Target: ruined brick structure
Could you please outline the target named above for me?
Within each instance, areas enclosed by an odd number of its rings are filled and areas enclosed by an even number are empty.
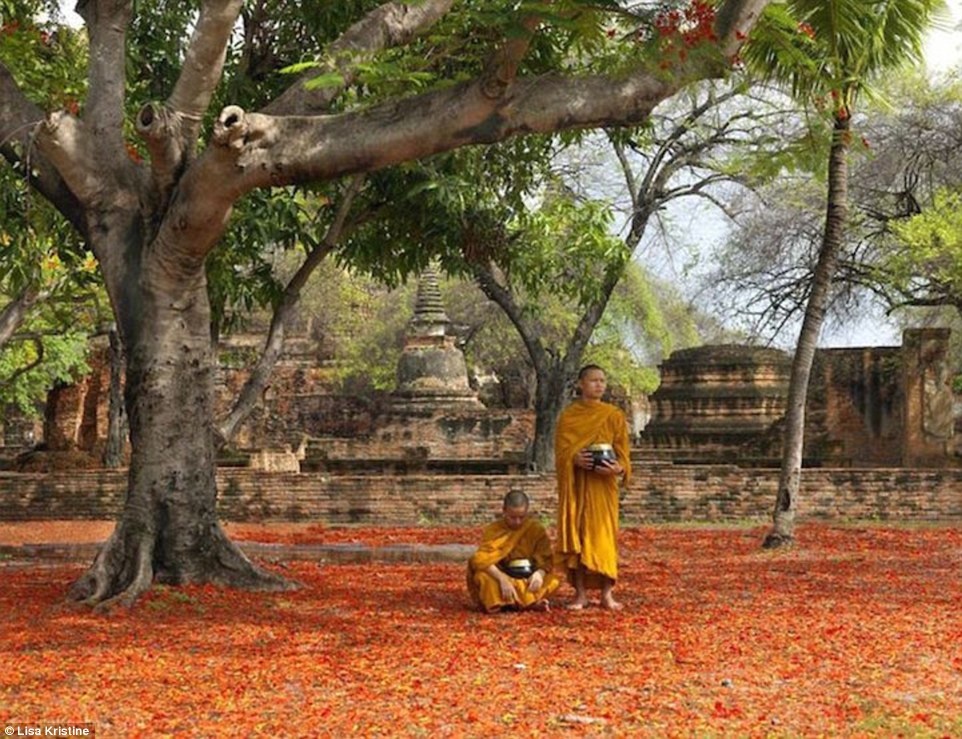
[[[408,359],[399,363],[398,391],[359,398],[342,396],[332,389],[332,366],[304,336],[292,337],[275,371],[263,405],[253,413],[221,460],[222,464],[277,471],[318,471],[342,474],[363,470],[366,474],[477,473],[499,474],[521,471],[534,424],[530,410],[483,407],[468,384],[463,359],[446,332],[443,306],[429,275],[419,292],[419,307],[408,338]],[[816,354],[806,416],[805,466],[862,467],[935,467],[959,464],[948,352],[948,329],[906,330],[903,346],[820,350]],[[669,458],[676,462],[736,462],[743,466],[777,466],[790,365],[788,355],[778,350],[735,346],[706,346],[674,353],[662,366],[663,385],[651,398],[652,419],[637,444],[652,458]],[[63,469],[96,466],[105,439],[108,372],[105,348],[92,353],[93,372],[82,382],[50,392],[43,435],[47,447],[65,454]],[[220,370],[219,410],[225,410],[246,378],[246,371],[227,365]],[[30,427],[7,422],[4,430],[20,429],[21,439],[7,446],[18,453],[29,441]],[[425,361],[424,351],[444,357],[441,361]]]
[[[903,346],[817,350],[807,400],[804,457],[805,465],[875,467],[939,467],[959,464],[948,349],[949,329],[906,329]],[[641,436],[640,447],[680,461],[722,461],[753,465],[778,464],[790,369],[790,356],[777,350],[750,346],[725,345],[700,347],[673,353],[662,366],[662,385],[652,396],[653,418]]]
[[[791,359],[785,352],[775,349],[742,345],[710,345],[676,351],[661,365],[661,384],[650,398],[652,418],[642,433],[641,444],[647,448],[668,451],[676,458],[725,459],[734,454],[745,456],[749,447],[765,436],[785,414]]]
[[[100,466],[108,431],[110,373],[109,350],[106,337],[93,338],[87,362],[91,372],[75,383],[57,385],[49,391],[41,419],[30,419],[10,407],[0,418],[0,449],[6,449],[8,458],[18,454],[28,455],[20,462],[24,468],[42,470],[51,466],[58,468],[88,469]],[[31,451],[38,448],[42,449],[42,455],[36,454],[30,457]]]
[[[401,413],[422,411],[482,409],[477,393],[470,385],[465,358],[460,349],[455,346],[455,337],[449,333],[450,321],[445,311],[438,283],[437,272],[429,267],[420,277],[414,314],[409,324],[404,347],[398,363],[396,388],[392,394],[392,407]]]

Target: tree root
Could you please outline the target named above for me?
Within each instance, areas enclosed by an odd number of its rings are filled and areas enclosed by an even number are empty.
[[[294,590],[300,587],[298,583],[266,570],[253,563],[225,533],[218,524],[214,532],[215,552],[219,567],[213,571],[207,581],[218,585],[243,589],[273,592]]]
[[[154,581],[175,585],[194,583],[209,583],[224,587],[270,592],[287,591],[298,588],[299,584],[262,568],[252,562],[223,532],[220,526],[214,527],[211,538],[203,550],[203,554],[182,554],[184,560],[165,564],[155,561],[156,534],[146,531],[137,535],[121,533],[124,525],[120,524],[100,550],[91,566],[68,590],[68,600],[91,607],[96,611],[106,611],[118,606],[130,607],[149,589]]]
[[[787,548],[794,546],[795,542],[794,536],[773,531],[767,534],[762,544],[762,548],[767,549]]]
[[[72,584],[68,592],[68,599],[101,611],[109,610],[118,605],[130,606],[145,592],[150,588],[153,578],[152,556],[153,550],[153,537],[143,536],[129,552],[128,541],[121,533],[119,525],[98,553],[92,565],[84,575]]]

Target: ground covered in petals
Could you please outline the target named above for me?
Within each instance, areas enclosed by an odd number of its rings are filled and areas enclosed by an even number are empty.
[[[0,722],[94,722],[98,736],[609,736],[787,737],[806,736],[962,737],[962,533],[950,527],[898,528],[810,525],[801,528],[796,549],[761,551],[762,529],[646,527],[621,532],[622,576],[617,591],[627,608],[617,614],[600,609],[483,616],[469,609],[459,564],[326,564],[291,561],[279,566],[304,587],[282,594],[245,593],[205,587],[155,588],[132,609],[101,615],[67,605],[62,598],[80,565],[1,566]],[[465,542],[465,529],[320,529],[295,531],[301,543]],[[235,532],[238,538],[257,538],[253,530]]]

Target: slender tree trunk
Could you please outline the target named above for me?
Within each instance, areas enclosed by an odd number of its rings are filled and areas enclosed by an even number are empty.
[[[365,175],[358,175],[352,178],[340,202],[336,216],[322,241],[315,246],[287,285],[281,300],[272,317],[265,346],[247,381],[242,389],[234,406],[216,430],[217,435],[215,441],[218,448],[230,442],[240,425],[249,417],[268,385],[274,368],[282,353],[286,330],[297,314],[301,291],[317,268],[338,243],[345,229],[352,205],[365,180]]]
[[[554,439],[558,416],[565,405],[564,390],[566,377],[563,367],[559,364],[555,364],[546,371],[538,371],[538,379],[535,392],[535,423],[530,466],[533,471],[543,472],[553,470],[554,466]]]
[[[139,318],[124,324],[127,347],[127,372],[125,393],[132,449],[126,502],[120,520],[88,571],[71,587],[70,597],[94,605],[131,604],[154,581],[176,584],[205,582],[254,589],[279,589],[291,586],[286,581],[253,565],[224,533],[217,520],[213,420],[213,357],[205,280],[188,281],[192,287],[181,290],[150,285],[137,297],[139,312],[124,311]]]
[[[773,515],[773,527],[762,544],[766,549],[793,544],[794,540],[794,526],[799,493],[804,441],[805,411],[808,387],[818,339],[828,304],[831,284],[835,270],[848,212],[847,189],[848,166],[847,161],[850,134],[848,117],[842,118],[836,117],[828,171],[829,179],[825,228],[791,371],[781,465],[776,503]]]

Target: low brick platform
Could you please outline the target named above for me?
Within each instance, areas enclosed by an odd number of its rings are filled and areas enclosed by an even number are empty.
[[[361,544],[306,544],[302,545],[238,542],[238,545],[249,558],[267,562],[300,561],[311,561],[326,564],[350,564],[376,562],[407,563],[465,562],[475,552],[476,546],[465,544],[398,544],[379,546],[369,546]],[[28,562],[90,562],[98,551],[100,543],[44,543],[13,545],[0,545],[0,566]]]

